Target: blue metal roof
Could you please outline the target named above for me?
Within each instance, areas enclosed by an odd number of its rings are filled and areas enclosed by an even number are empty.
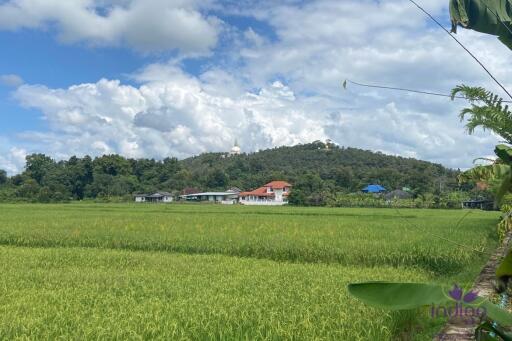
[[[386,190],[383,186],[376,184],[371,184],[364,188],[362,191],[366,193],[376,193],[385,192]]]

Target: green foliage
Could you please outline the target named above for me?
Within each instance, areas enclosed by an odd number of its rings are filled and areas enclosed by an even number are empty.
[[[397,199],[387,200],[384,196],[371,194],[359,193],[349,193],[351,194],[338,193],[327,201],[327,205],[331,207],[352,207],[399,208],[423,208],[460,209],[463,201],[470,199],[472,193],[466,192],[458,192],[447,192],[436,194],[427,193],[419,195],[415,198],[407,199]]]
[[[486,321],[477,327],[475,331],[475,337],[476,341],[497,341],[501,340],[506,341],[512,341],[512,334],[508,333],[502,328],[492,323]],[[500,337],[501,339],[497,338]]]
[[[26,169],[22,174],[11,177],[5,185],[14,188],[14,192],[6,190],[0,200],[7,201],[23,200],[49,202],[75,200],[122,197],[138,192],[152,192],[162,190],[176,193],[187,187],[199,188],[204,191],[225,189],[232,186],[247,190],[257,188],[272,180],[285,180],[291,182],[296,190],[289,199],[292,204],[308,206],[325,206],[332,200],[335,193],[357,192],[370,183],[378,183],[389,189],[410,187],[418,194],[433,192],[441,185],[444,193],[459,188],[456,180],[457,172],[432,163],[351,148],[340,148],[333,144],[326,145],[322,141],[309,144],[276,148],[254,153],[230,157],[220,153],[209,153],[179,161],[175,158],[167,158],[161,161],[150,159],[127,159],[117,155],[106,155],[93,159],[88,156],[80,158],[74,156],[69,159],[57,162],[42,154],[28,155]],[[8,198],[6,193],[17,193]],[[0,172],[0,185],[3,178]]]
[[[331,183],[327,181],[323,181],[321,177],[314,173],[308,173],[298,178],[294,185],[293,189],[289,198],[289,203],[293,205],[304,206],[325,206],[334,189],[330,185]]]
[[[512,167],[508,164],[504,164],[500,161],[490,165],[482,166],[477,166],[463,173],[459,177],[459,181],[464,182],[472,181],[485,183],[489,185],[497,205],[500,206],[503,202],[503,200],[507,194],[511,192],[512,188]]]
[[[128,160],[123,157],[119,155],[104,155],[93,160],[93,166],[96,173],[109,175],[113,176],[124,175],[129,175],[131,172],[131,166]]]
[[[489,91],[479,87],[472,87],[464,85],[456,86],[452,91],[452,99],[459,94],[467,98],[471,104],[471,108],[464,108],[460,114],[461,122],[469,116],[466,126],[469,133],[472,134],[478,126],[485,130],[489,130],[501,136],[507,143],[512,144],[512,113],[509,109],[508,105],[503,106],[503,99]]]
[[[500,144],[495,147],[495,153],[503,163],[508,164],[512,164],[512,148],[506,145]]]
[[[512,250],[509,250],[509,251],[506,256],[502,261],[496,271],[496,277],[499,279],[503,279],[506,277],[512,278]]]
[[[33,154],[26,157],[26,172],[28,176],[36,181],[41,186],[44,176],[55,166],[55,162],[49,157],[43,154]]]
[[[279,261],[322,263],[334,263],[350,266],[411,266],[437,273],[450,273],[460,271],[481,258],[471,250],[456,247],[436,236],[466,244],[472,249],[486,249],[497,242],[489,237],[494,230],[499,213],[478,211],[466,216],[465,212],[442,210],[408,210],[402,214],[393,210],[375,209],[316,208],[182,205],[120,205],[100,206],[77,204],[53,205],[51,211],[44,205],[23,206],[1,205],[0,230],[0,245],[39,247],[78,247],[111,248],[146,251],[162,251],[207,254],[218,254],[269,259]],[[464,216],[463,224],[456,226]]]
[[[344,288],[351,279],[358,278],[370,280],[380,277],[390,280],[426,280],[428,275],[413,269],[345,267],[330,265],[295,264],[256,259],[238,258],[216,255],[194,255],[153,252],[132,252],[124,250],[70,248],[19,248],[0,246],[2,273],[0,280],[0,294],[5,298],[0,301],[0,340],[55,340],[59,339],[74,340],[86,339],[105,340],[116,338],[124,340],[235,340],[396,340],[389,327],[393,324],[393,315],[364,306],[348,295]]]
[[[8,182],[7,181],[8,179],[7,174],[5,170],[0,169],[0,186],[1,186]]]
[[[228,178],[226,174],[223,170],[219,169],[214,169],[210,171],[209,171],[207,175],[206,181],[206,185],[208,188],[217,189],[225,189],[225,188],[228,184]]]
[[[512,231],[512,205],[508,204],[505,204],[501,206],[502,213],[503,211],[503,216],[502,216],[499,224],[498,225],[498,236],[501,243],[504,239],[509,232]]]
[[[349,284],[348,289],[349,293],[367,304],[380,308],[394,310],[404,310],[413,309],[434,304],[443,304],[450,300],[441,286],[437,285],[421,283],[400,283],[378,282],[367,282],[365,283]]]
[[[365,282],[367,283],[349,284],[348,289],[349,293],[366,303],[376,307],[393,310],[402,310],[418,308],[423,306],[443,304],[449,302],[448,289],[439,285],[420,283],[400,283],[378,282]],[[484,308],[486,313],[486,318],[496,322],[502,326],[512,326],[512,314],[504,309],[500,308],[484,298],[479,297],[470,305]]]
[[[0,204],[0,261],[2,268],[0,289],[0,339],[131,339],[279,339],[394,340],[409,323],[424,323],[428,320],[414,312],[399,314],[369,307],[351,296],[346,289],[348,283],[381,280],[392,282],[432,282],[448,285],[454,281],[462,285],[469,285],[487,258],[439,239],[434,234],[477,248],[493,249],[497,243],[491,236],[498,213],[475,211],[460,224],[461,212],[438,210],[409,210],[400,216],[393,210],[191,205],[131,205],[70,203],[45,205]],[[424,326],[421,338],[414,333],[414,339],[431,339],[437,328]]]

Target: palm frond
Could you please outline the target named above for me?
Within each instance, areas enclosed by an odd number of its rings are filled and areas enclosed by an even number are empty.
[[[512,144],[512,113],[509,109],[509,105],[503,105],[503,99],[497,95],[480,87],[472,87],[464,85],[459,85],[452,90],[451,95],[453,100],[457,96],[464,96],[470,102],[471,107],[462,109],[458,117],[463,121],[467,119],[466,128],[469,134],[473,134],[477,128],[481,128],[492,131],[499,135],[508,143]]]

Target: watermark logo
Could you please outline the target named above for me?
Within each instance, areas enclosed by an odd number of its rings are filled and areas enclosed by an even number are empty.
[[[470,304],[474,302],[478,297],[478,292],[475,292],[471,290],[468,293],[464,294],[464,292],[462,288],[455,284],[452,290],[448,291],[449,296],[456,302]]]
[[[455,320],[462,324],[473,326],[475,325],[485,318],[487,314],[486,308],[481,306],[482,300],[479,300],[478,292],[470,290],[466,292],[462,288],[455,284],[452,289],[447,292],[447,298],[452,302],[445,305],[437,305],[432,304],[430,314],[432,318],[447,318],[451,320]],[[440,333],[433,338],[436,340],[456,340],[458,336],[451,335],[447,335]]]
[[[485,308],[480,306],[480,302],[478,299],[478,292],[472,291],[472,290],[465,292],[462,288],[455,284],[452,289],[448,291],[447,296],[452,302],[451,304],[441,305],[437,305],[432,304],[431,309],[431,318],[443,318],[456,319],[469,325],[473,325],[485,317],[487,312]]]

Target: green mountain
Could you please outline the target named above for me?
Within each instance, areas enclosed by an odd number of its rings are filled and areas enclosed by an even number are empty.
[[[133,193],[158,191],[179,192],[186,188],[195,188],[202,191],[211,190],[222,190],[234,186],[247,190],[257,188],[272,180],[285,180],[293,184],[297,190],[310,196],[321,196],[342,192],[357,192],[370,183],[380,184],[390,190],[405,187],[412,188],[417,194],[451,190],[457,188],[456,177],[458,172],[433,163],[352,148],[346,148],[320,142],[315,142],[289,147],[279,147],[253,153],[230,156],[224,153],[207,153],[182,160],[167,158],[163,160],[145,159],[127,159],[118,155],[106,155],[93,159],[87,156],[82,158],[74,157],[58,162],[43,154],[28,155],[24,173],[7,178],[4,171],[0,171],[0,201],[26,200],[43,202],[76,199],[124,197],[128,201]],[[321,204],[323,200],[315,200]]]
[[[335,191],[359,191],[368,184],[375,183],[380,184],[388,189],[394,189],[408,187],[419,192],[434,192],[437,188],[448,189],[457,188],[456,177],[459,172],[443,167],[442,165],[414,159],[387,155],[377,152],[352,148],[346,148],[320,142],[290,146],[279,147],[248,154],[230,156],[220,153],[209,153],[179,161],[183,168],[190,172],[197,181],[196,185],[209,189],[219,189],[229,186],[235,186],[246,189],[258,187],[272,180],[286,180],[294,184],[299,183],[307,178],[313,186],[318,186]]]

